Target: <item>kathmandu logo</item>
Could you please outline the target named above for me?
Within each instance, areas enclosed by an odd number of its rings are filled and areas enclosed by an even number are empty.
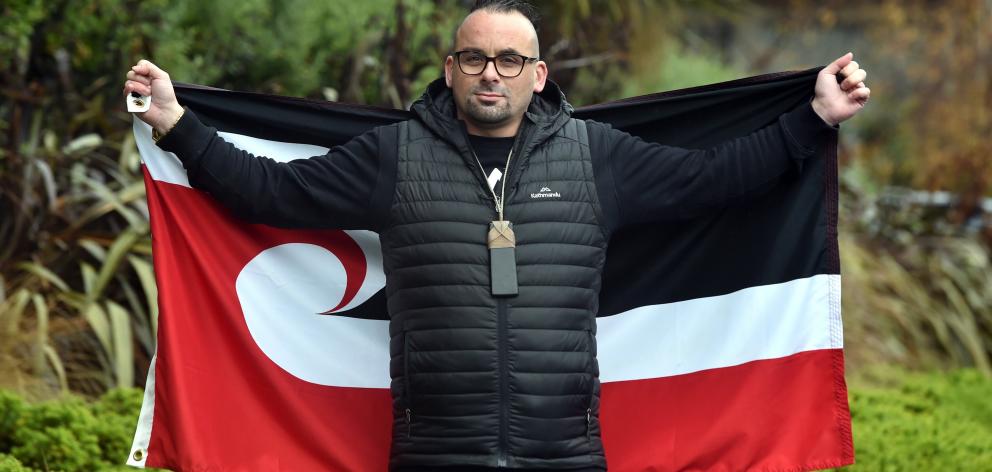
[[[532,199],[549,198],[561,198],[561,194],[558,192],[554,192],[548,187],[542,187],[538,193],[531,193],[530,195]]]

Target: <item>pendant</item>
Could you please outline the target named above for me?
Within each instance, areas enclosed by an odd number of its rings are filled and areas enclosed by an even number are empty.
[[[512,227],[512,223],[508,221],[493,221],[490,226],[488,237],[488,246],[490,251],[491,293],[495,296],[501,296],[518,295],[518,290],[515,255],[515,237]]]

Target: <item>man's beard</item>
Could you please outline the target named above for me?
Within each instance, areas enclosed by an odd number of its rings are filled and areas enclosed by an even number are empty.
[[[465,108],[464,112],[474,121],[480,123],[487,123],[491,124],[500,123],[508,119],[512,114],[509,91],[505,88],[493,88],[478,86],[471,89],[465,100]],[[496,104],[488,105],[480,103],[477,98],[474,100],[476,92],[500,93],[505,98],[504,102]]]

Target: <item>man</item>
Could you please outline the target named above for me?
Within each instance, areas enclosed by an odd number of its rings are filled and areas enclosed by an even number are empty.
[[[382,244],[390,325],[390,368],[394,418],[390,465],[391,470],[606,470],[599,425],[599,385],[595,338],[600,280],[610,235],[620,227],[659,220],[692,217],[761,192],[770,183],[796,171],[841,122],[853,116],[868,100],[865,75],[848,53],[825,68],[817,79],[814,101],[783,115],[774,125],[711,149],[689,150],[648,143],[600,123],[575,121],[560,89],[547,78],[528,4],[513,0],[479,1],[456,32],[453,52],[445,60],[445,77],[431,84],[412,108],[416,119],[374,129],[319,157],[282,163],[250,155],[231,146],[176,102],[168,74],[144,59],[129,71],[123,91],[155,96],[151,109],[138,116],[152,126],[159,146],[181,158],[193,186],[208,192],[245,220],[277,226],[375,230]]]

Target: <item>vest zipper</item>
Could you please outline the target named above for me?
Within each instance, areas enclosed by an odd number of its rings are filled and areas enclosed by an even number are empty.
[[[411,420],[412,413],[410,408],[406,408],[405,411],[405,416],[407,431],[407,439],[410,439],[411,435],[411,426],[412,418]]]
[[[411,439],[412,408],[413,398],[411,386],[409,362],[410,351],[409,346],[409,332],[405,330],[403,332],[403,342],[404,382],[404,395],[406,400],[405,417],[407,433],[407,439]]]
[[[591,435],[592,417],[591,412],[592,414],[592,408],[588,408],[586,413],[587,425],[586,432],[587,440],[591,440]]]
[[[508,353],[507,340],[508,336],[506,299],[497,298],[497,324],[499,384],[499,406],[500,410],[499,429],[499,442],[497,460],[497,468],[505,468],[508,464],[508,390]],[[504,214],[507,208],[506,201],[510,200],[509,196],[503,195],[504,202],[497,202],[495,195],[495,190],[489,187],[485,177],[485,173],[480,160],[471,145],[466,127],[462,126],[465,141],[478,167],[483,188],[492,190],[488,195],[493,201],[496,212],[496,218],[500,217],[498,208],[499,204],[503,204]],[[521,135],[530,128],[522,122],[515,137],[510,156],[522,147],[521,142]],[[509,159],[503,176],[504,184],[509,183],[511,163]],[[519,152],[517,160],[513,162],[512,166],[519,169],[519,163],[524,156]],[[516,187],[511,185],[511,197]],[[514,177],[519,172],[513,172]],[[470,162],[469,167],[473,167]]]
[[[497,461],[497,467],[507,467],[508,434],[508,373],[507,360],[508,354],[507,340],[508,334],[507,319],[507,302],[503,297],[497,300],[499,364],[499,373],[500,389],[499,404],[500,408],[499,451]]]
[[[593,417],[592,414],[592,408],[595,397],[595,379],[593,382],[593,390],[590,395],[589,404],[586,413],[587,426],[586,431],[587,440],[591,442],[591,433]],[[590,362],[595,362],[595,359],[593,355],[593,347],[595,343],[595,337],[591,329],[586,329],[589,349]]]

